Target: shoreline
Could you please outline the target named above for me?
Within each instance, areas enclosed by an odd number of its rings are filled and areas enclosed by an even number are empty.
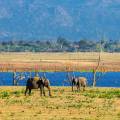
[[[45,71],[43,72],[50,71],[54,72],[65,71],[91,71],[95,69],[98,63],[98,61],[99,53],[91,52],[84,52],[66,53],[47,53],[49,52],[41,53],[16,53],[12,52],[14,53],[0,53],[0,71],[3,72],[16,71],[20,72],[27,71]],[[101,53],[101,60],[100,65],[98,71],[105,72],[110,72],[114,71],[116,72],[120,72],[120,53]]]

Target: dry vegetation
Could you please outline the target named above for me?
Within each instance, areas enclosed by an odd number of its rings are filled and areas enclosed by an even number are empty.
[[[120,120],[120,89],[118,88],[89,88],[84,92],[80,92],[74,91],[76,92],[71,92],[71,88],[69,87],[52,87],[52,92],[53,96],[51,97],[45,96],[47,97],[40,97],[39,92],[39,90],[35,90],[33,91],[31,96],[26,97],[23,95],[25,87],[0,87],[0,120],[51,120],[103,120],[101,119],[108,120]]]
[[[35,69],[35,65],[36,66],[40,68],[37,68],[43,71],[58,71],[73,70],[77,71],[82,70],[91,70],[95,68],[97,64],[99,53],[89,52],[84,53],[78,52],[80,53],[0,53],[0,59],[1,67],[1,71],[5,71],[10,70],[8,71],[15,69],[18,71],[26,71]],[[102,53],[101,56],[101,65],[99,69],[101,71],[120,71],[120,53]]]

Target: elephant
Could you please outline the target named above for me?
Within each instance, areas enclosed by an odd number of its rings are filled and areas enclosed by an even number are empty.
[[[42,97],[42,93],[45,97],[45,92],[44,87],[48,88],[49,94],[50,97],[51,95],[50,83],[48,79],[44,78],[40,78],[37,80],[36,80],[33,78],[28,78],[26,85],[25,95],[25,97],[27,92],[29,89],[29,95],[31,95],[31,91],[32,89],[36,89],[40,88],[40,94]]]
[[[87,80],[85,77],[72,77],[71,81],[72,85],[72,90],[73,92],[73,87],[76,86],[78,91],[79,89],[80,91],[80,87],[83,87],[83,91],[85,91],[86,84]]]

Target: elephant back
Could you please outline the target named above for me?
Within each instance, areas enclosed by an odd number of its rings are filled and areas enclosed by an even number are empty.
[[[34,81],[38,81],[40,78],[37,76],[35,76],[34,79]]]
[[[79,77],[79,81],[82,86],[86,86],[87,79],[84,77]]]
[[[39,86],[37,82],[39,82],[33,79],[35,78],[29,78],[27,82],[27,86],[33,89],[37,89]]]

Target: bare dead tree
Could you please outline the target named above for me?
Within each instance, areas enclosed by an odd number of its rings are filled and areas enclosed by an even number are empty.
[[[95,69],[93,69],[93,87],[97,86],[96,85],[96,74],[99,68],[101,60],[101,52],[99,52],[99,56],[97,65]]]
[[[105,45],[101,42],[103,42],[101,39],[100,44],[99,54],[98,58],[97,65],[93,70],[93,87],[97,86],[96,85],[97,77],[96,79],[96,74],[98,71],[101,64],[101,54],[103,50],[103,45]],[[104,41],[104,38],[103,39]],[[99,78],[100,78],[100,77],[99,76]]]
[[[16,72],[13,72],[13,85],[16,86],[17,85],[16,76]]]
[[[13,72],[13,84],[14,86],[18,86],[20,80],[24,80],[26,76],[22,73],[22,72],[17,74],[16,72]]]

